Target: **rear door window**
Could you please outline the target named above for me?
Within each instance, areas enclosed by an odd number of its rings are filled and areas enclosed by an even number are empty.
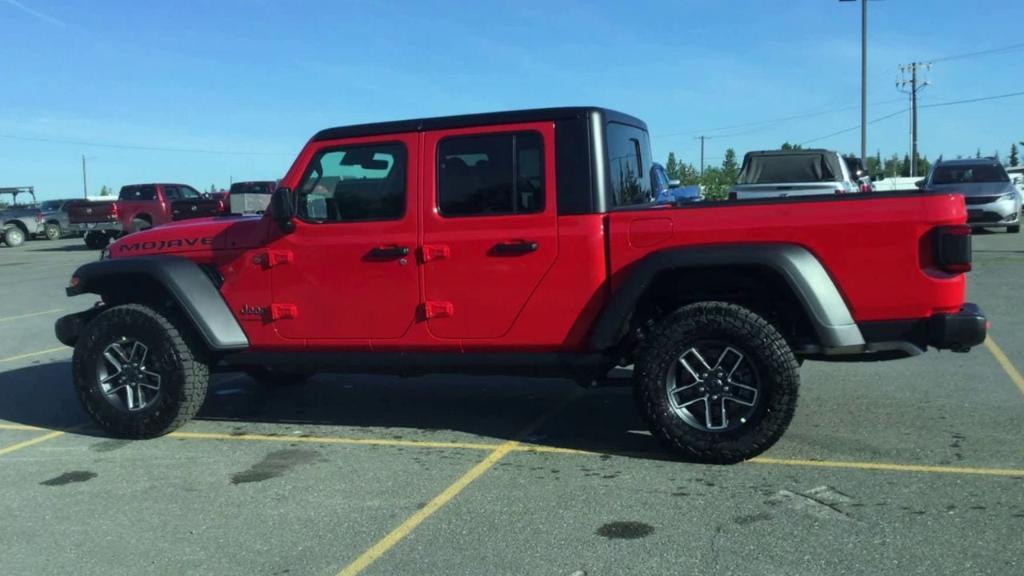
[[[517,132],[513,133],[447,137],[438,144],[438,205],[440,214],[445,217],[511,215],[543,212],[545,203],[545,186],[543,172],[543,138],[537,132]]]

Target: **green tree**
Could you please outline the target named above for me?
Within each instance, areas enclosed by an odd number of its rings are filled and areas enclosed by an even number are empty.
[[[781,150],[799,150],[803,149],[802,145],[798,144],[792,144],[787,141],[781,145]]]
[[[675,155],[674,152],[669,152],[668,158],[665,165],[666,173],[670,179],[674,179],[681,180],[680,175],[680,164]]]
[[[982,157],[981,154],[980,148],[979,147],[976,151],[976,155],[975,157],[976,159],[980,159]]]
[[[1019,165],[1018,151],[1017,144],[1013,143],[1010,148],[1009,157],[1008,161],[1010,167],[1015,167]]]
[[[101,195],[99,196],[111,196],[112,194],[112,190],[108,187],[109,186],[103,185],[100,190],[99,194]]]
[[[902,167],[898,155],[894,154],[888,158],[886,158],[883,164],[883,172],[885,176],[890,178],[899,176]]]
[[[866,164],[866,170],[869,175],[876,175],[883,172],[883,165],[880,153],[880,151],[876,151],[876,156],[868,156]]]
[[[736,183],[739,173],[740,167],[737,161],[737,156],[735,150],[732,148],[728,148],[725,153],[725,156],[722,163],[722,175],[724,179],[728,181],[729,186]]]
[[[926,156],[918,159],[918,176],[925,176],[930,172],[931,163]]]
[[[911,166],[909,154],[905,154],[904,158],[901,163],[899,167],[899,175],[903,177],[911,176],[910,171]]]

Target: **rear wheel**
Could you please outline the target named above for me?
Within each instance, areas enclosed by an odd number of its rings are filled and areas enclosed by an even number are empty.
[[[58,240],[63,236],[62,231],[60,225],[55,223],[47,223],[44,228],[45,237],[49,240]]]
[[[99,426],[113,435],[130,438],[151,438],[170,432],[184,424],[197,413],[206,396],[209,375],[208,366],[201,360],[202,348],[187,328],[178,326],[172,316],[143,305],[130,304],[111,308],[102,313],[87,325],[75,348],[72,364],[74,384],[81,404]]]
[[[6,244],[11,247],[16,247],[23,244],[25,240],[25,234],[18,226],[9,226],[4,230],[3,239]]]
[[[771,447],[781,436],[791,421],[796,406],[799,384],[798,362],[782,335],[762,317],[743,307],[721,302],[704,302],[683,307],[656,325],[639,354],[636,364],[636,390],[639,407],[653,434],[666,445],[691,460],[710,463],[734,463],[754,457]]]
[[[152,227],[152,224],[148,220],[137,218],[132,220],[132,230],[136,232],[146,230]]]
[[[1018,224],[1019,225],[1008,226],[1007,228],[1007,232],[1010,233],[1019,233],[1020,231],[1020,225]]]
[[[94,249],[101,249],[106,247],[110,242],[110,237],[106,234],[102,232],[98,232],[90,231],[85,234],[84,241],[87,247]]]

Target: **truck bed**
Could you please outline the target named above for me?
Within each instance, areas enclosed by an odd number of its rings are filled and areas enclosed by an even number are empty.
[[[675,207],[613,211],[609,216],[610,269],[613,291],[623,283],[631,265],[655,250],[729,243],[786,243],[802,246],[818,258],[838,286],[856,322],[924,318],[936,313],[956,312],[964,301],[966,282],[964,274],[951,274],[934,267],[930,231],[937,226],[963,224],[966,220],[966,208],[961,195],[909,193],[905,194],[862,194],[794,199],[688,204]]]

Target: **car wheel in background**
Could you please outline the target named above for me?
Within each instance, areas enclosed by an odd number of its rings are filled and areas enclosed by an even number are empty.
[[[10,247],[16,247],[23,244],[25,240],[25,234],[21,229],[16,226],[9,226],[4,230],[3,237],[6,244]]]
[[[1007,232],[1010,233],[1019,233],[1020,231],[1020,225],[1018,224],[1019,225],[1009,226],[1007,228]]]
[[[146,230],[152,227],[152,224],[148,221],[144,219],[132,219],[132,231],[136,232]]]
[[[45,225],[44,230],[45,237],[49,240],[59,240],[63,236],[61,228],[59,224],[53,223],[49,223]]]

